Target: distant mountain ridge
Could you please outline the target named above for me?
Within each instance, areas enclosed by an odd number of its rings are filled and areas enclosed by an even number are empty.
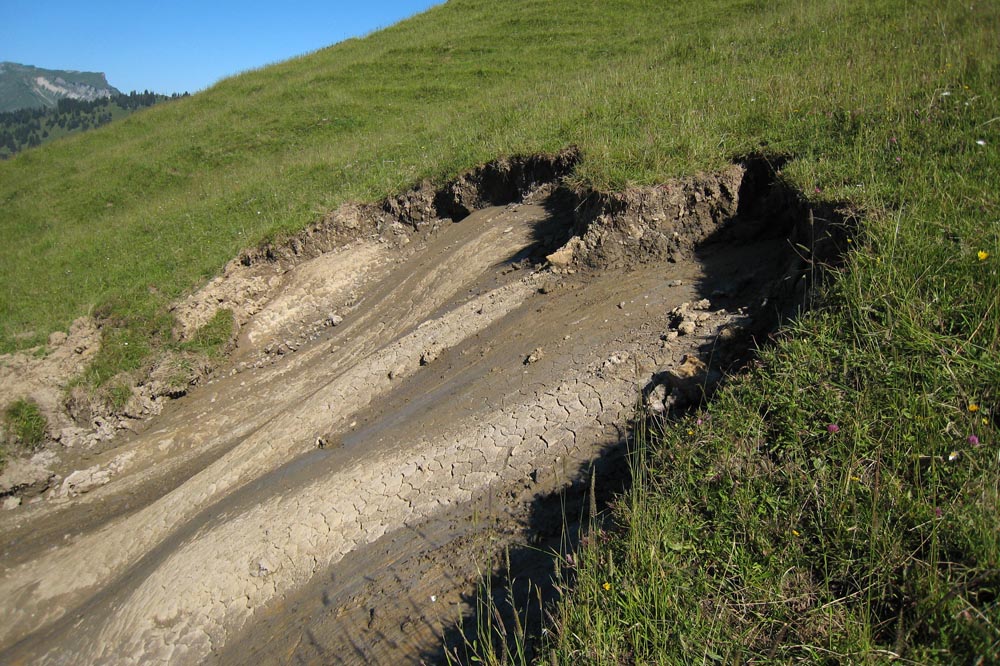
[[[71,99],[83,101],[92,101],[120,94],[120,91],[109,84],[104,73],[66,70],[50,70],[9,62],[1,62],[0,67],[0,112],[29,108],[56,107],[60,99]]]

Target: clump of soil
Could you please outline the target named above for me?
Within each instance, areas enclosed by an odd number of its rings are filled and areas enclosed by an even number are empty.
[[[704,174],[652,187],[634,188],[624,192],[599,195],[594,193],[576,193],[576,234],[561,249],[549,256],[554,265],[586,267],[592,269],[628,268],[638,264],[664,260],[676,262],[719,230],[720,225],[735,218],[739,208],[741,189],[747,169],[743,164],[735,164],[718,174]]]

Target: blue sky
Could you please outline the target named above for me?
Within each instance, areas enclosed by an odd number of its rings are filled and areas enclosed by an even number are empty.
[[[282,2],[190,0],[133,0],[129,2],[45,0],[2,0],[0,15],[0,61],[10,61],[46,68],[105,72],[110,83],[124,92],[148,89],[158,93],[193,92],[210,86],[221,78],[314,51],[351,37],[365,35],[438,4],[443,0],[387,0]]]

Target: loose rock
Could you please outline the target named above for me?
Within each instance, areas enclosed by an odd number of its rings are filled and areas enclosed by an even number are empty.
[[[667,387],[663,384],[657,384],[646,397],[646,403],[648,411],[652,414],[661,414],[666,411],[665,401],[667,397]]]
[[[685,319],[678,325],[677,332],[681,335],[690,335],[694,333],[697,328],[697,323],[693,320],[689,319]]]
[[[430,364],[436,360],[439,356],[441,350],[434,348],[427,350],[423,352],[420,358],[420,365],[425,366]]]
[[[64,479],[62,484],[58,491],[57,495],[64,497],[73,497],[87,492],[108,483],[112,476],[109,470],[101,469],[100,464],[83,470],[78,470],[70,474]]]

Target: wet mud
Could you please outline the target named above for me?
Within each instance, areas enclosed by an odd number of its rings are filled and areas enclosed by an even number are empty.
[[[727,372],[737,372],[781,321],[803,308],[820,268],[836,261],[847,227],[834,211],[812,211],[775,179],[775,166],[762,159],[746,160],[718,173],[612,195],[572,190],[561,183],[579,157],[572,152],[487,165],[438,190],[426,185],[377,205],[346,207],[279,247],[258,248],[234,260],[221,277],[176,306],[180,337],[225,306],[235,312],[241,333],[227,366],[95,460],[99,470],[117,461],[113,476],[99,486],[0,513],[0,658],[6,663],[407,663],[437,660],[460,643],[456,627],[474,630],[478,581],[504,570],[551,598],[552,556],[574,536],[589,507],[628,482],[623,457],[636,408],[653,415],[682,411],[706,399]]]

